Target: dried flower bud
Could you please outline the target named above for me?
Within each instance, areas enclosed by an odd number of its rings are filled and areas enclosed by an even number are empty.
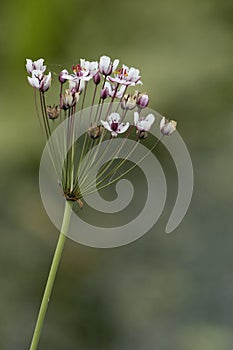
[[[148,106],[149,102],[149,96],[145,93],[138,93],[137,96],[137,103],[138,107],[140,107],[142,109],[146,108]]]
[[[167,120],[164,116],[161,120],[160,125],[160,131],[161,131],[163,135],[171,135],[176,129],[177,122],[173,120]]]
[[[101,98],[101,99],[105,100],[109,95],[109,91],[108,87],[104,87],[106,88],[102,89],[100,94]]]
[[[96,124],[92,125],[90,128],[89,126],[88,133],[88,134],[92,139],[96,139],[101,136],[103,128],[102,126],[97,126],[99,125]]]
[[[98,85],[99,84],[101,80],[101,76],[99,72],[98,72],[93,76],[93,80],[96,85]]]
[[[53,120],[57,119],[60,114],[60,108],[59,106],[54,104],[53,106],[49,105],[48,105],[46,109],[48,118]]]
[[[123,100],[122,98],[121,105],[122,109],[133,110],[136,106],[137,98],[137,94],[132,95],[130,94],[126,94],[125,96],[124,94]]]

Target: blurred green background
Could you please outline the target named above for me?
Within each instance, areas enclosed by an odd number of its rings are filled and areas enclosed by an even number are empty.
[[[233,253],[232,217],[233,195],[232,135],[233,129],[232,79],[233,65],[233,2],[228,0],[146,0],[138,3],[131,0],[107,1],[43,1],[37,2],[12,0],[1,4],[0,58],[1,82],[1,123],[0,134],[1,188],[0,301],[0,350],[19,350],[28,349],[39,305],[58,233],[43,209],[38,188],[38,168],[44,141],[36,118],[32,90],[26,81],[25,58],[45,57],[49,70],[57,72],[60,64],[69,67],[80,58],[95,59],[104,54],[120,58],[124,63],[141,69],[145,89],[151,96],[150,107],[179,122],[179,130],[185,141],[192,157],[195,175],[195,187],[192,202],[186,217],[173,234],[167,235],[163,232],[175,198],[177,182],[171,159],[163,152],[169,187],[169,202],[159,221],[149,233],[134,243],[121,248],[101,250],[81,246],[71,241],[67,242],[45,323],[39,349],[126,350],[171,350],[232,350],[233,336]]]

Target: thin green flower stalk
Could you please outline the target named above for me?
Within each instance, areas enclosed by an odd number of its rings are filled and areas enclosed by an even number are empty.
[[[63,220],[62,226],[57,245],[54,255],[50,270],[45,289],[40,308],[35,328],[30,346],[30,350],[36,350],[38,345],[45,317],[47,310],[53,287],[56,275],[58,269],[65,243],[66,239],[66,235],[68,230],[70,217],[72,210],[72,203],[67,201],[65,205],[64,215]]]
[[[107,56],[103,56],[97,61],[88,61],[82,58],[79,63],[73,66],[70,73],[66,68],[60,72],[58,78],[58,93],[57,100],[51,104],[47,104],[47,91],[51,88],[52,78],[52,73],[45,74],[47,68],[44,64],[44,58],[34,61],[27,59],[26,66],[29,84],[34,88],[36,109],[39,120],[49,145],[50,156],[61,188],[61,192],[65,199],[65,206],[62,226],[47,282],[32,340],[30,350],[36,350],[38,345],[43,325],[59,264],[64,247],[73,205],[77,203],[81,209],[84,205],[82,197],[107,187],[126,175],[140,163],[130,165],[127,169],[123,168],[132,153],[137,150],[137,146],[150,136],[150,129],[155,120],[155,116],[150,113],[145,116],[142,112],[149,105],[149,97],[146,93],[142,93],[137,90],[126,94],[126,90],[137,85],[142,85],[139,69],[123,65],[119,66],[119,59],[112,60]],[[162,118],[160,124],[161,138],[165,135],[170,135],[176,128],[176,122]],[[65,125],[60,141],[51,139],[52,132],[60,125]],[[116,137],[120,143],[110,155],[110,161],[104,162],[105,156],[109,153]],[[87,118],[88,127],[81,133],[81,137],[76,141],[76,132],[82,130],[83,118]],[[134,140],[134,144],[128,149],[123,158],[120,156],[123,149],[128,140]],[[157,146],[161,139],[155,141],[151,138],[149,153]],[[87,97],[92,92],[89,109],[84,109]]]

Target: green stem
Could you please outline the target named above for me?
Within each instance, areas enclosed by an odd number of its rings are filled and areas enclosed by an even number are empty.
[[[72,202],[66,201],[63,219],[61,230],[58,241],[51,266],[44,293],[39,312],[34,332],[31,343],[30,350],[36,350],[38,345],[45,317],[49,302],[55,279],[58,268],[65,243],[71,215],[72,211]]]

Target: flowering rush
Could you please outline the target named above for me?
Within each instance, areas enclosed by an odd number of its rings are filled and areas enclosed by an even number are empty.
[[[139,69],[120,64],[118,59],[112,59],[107,56],[101,56],[98,60],[92,61],[81,59],[73,65],[71,69],[64,68],[53,77],[51,72],[48,72],[43,58],[34,61],[30,59],[26,59],[27,81],[34,88],[37,113],[47,139],[52,162],[58,177],[58,181],[65,204],[63,223],[52,265],[31,344],[30,350],[36,350],[38,343],[51,292],[68,228],[70,215],[70,207],[77,203],[81,209],[83,205],[83,197],[94,192],[107,187],[118,180],[134,168],[130,162],[127,169],[127,158],[133,152],[137,152],[137,145],[149,137],[151,141],[147,143],[148,153],[152,151],[163,137],[172,134],[176,128],[176,122],[162,118],[160,122],[160,129],[161,137],[156,140],[150,131],[155,121],[155,115],[147,109],[150,99],[148,93],[130,89],[143,85]],[[60,124],[66,128],[61,141],[53,143],[52,133]],[[115,141],[116,147],[110,161],[102,164],[103,154],[107,152]],[[133,148],[128,151],[122,160],[121,152],[128,139],[135,141]],[[52,87],[52,81],[58,92],[56,101],[48,101],[49,97],[48,92]],[[76,143],[75,134],[84,121],[86,127]],[[98,164],[100,164],[99,170],[95,179],[92,175]],[[105,149],[100,148],[103,141]],[[87,96],[91,96],[90,104]],[[57,171],[58,167],[63,171]]]
[[[107,56],[102,56],[94,62],[82,58],[78,63],[74,64],[70,70],[63,68],[52,81],[60,85],[57,101],[47,105],[47,91],[51,88],[52,78],[51,72],[46,72],[47,68],[42,58],[34,61],[30,59],[26,59],[27,80],[38,94],[36,98],[39,97],[41,110],[39,112],[46,138],[49,139],[53,130],[62,122],[68,119],[68,130],[65,136],[65,144],[73,140],[74,126],[74,117],[78,111],[82,120],[82,112],[86,104],[87,89],[92,86],[93,95],[91,100],[89,118],[90,123],[82,143],[77,146],[73,144],[67,155],[62,175],[59,179],[65,198],[70,201],[76,201],[82,208],[82,193],[80,189],[80,183],[86,182],[84,189],[85,195],[93,192],[93,184],[88,179],[92,164],[96,164],[98,157],[93,147],[108,139],[120,137],[123,143],[127,137],[139,142],[148,137],[151,128],[155,120],[155,116],[151,113],[145,113],[150,100],[147,93],[138,91],[126,91],[133,87],[143,85],[139,69],[120,64],[118,59],[112,59]],[[107,166],[103,168],[99,179],[97,189],[104,187],[114,182],[114,176],[119,179],[120,166],[116,164],[115,168]],[[162,118],[160,124],[161,137],[172,134],[176,128],[176,122]],[[80,165],[89,151],[89,161],[84,167]],[[75,165],[76,158],[80,161]],[[53,159],[55,166],[57,160]]]

